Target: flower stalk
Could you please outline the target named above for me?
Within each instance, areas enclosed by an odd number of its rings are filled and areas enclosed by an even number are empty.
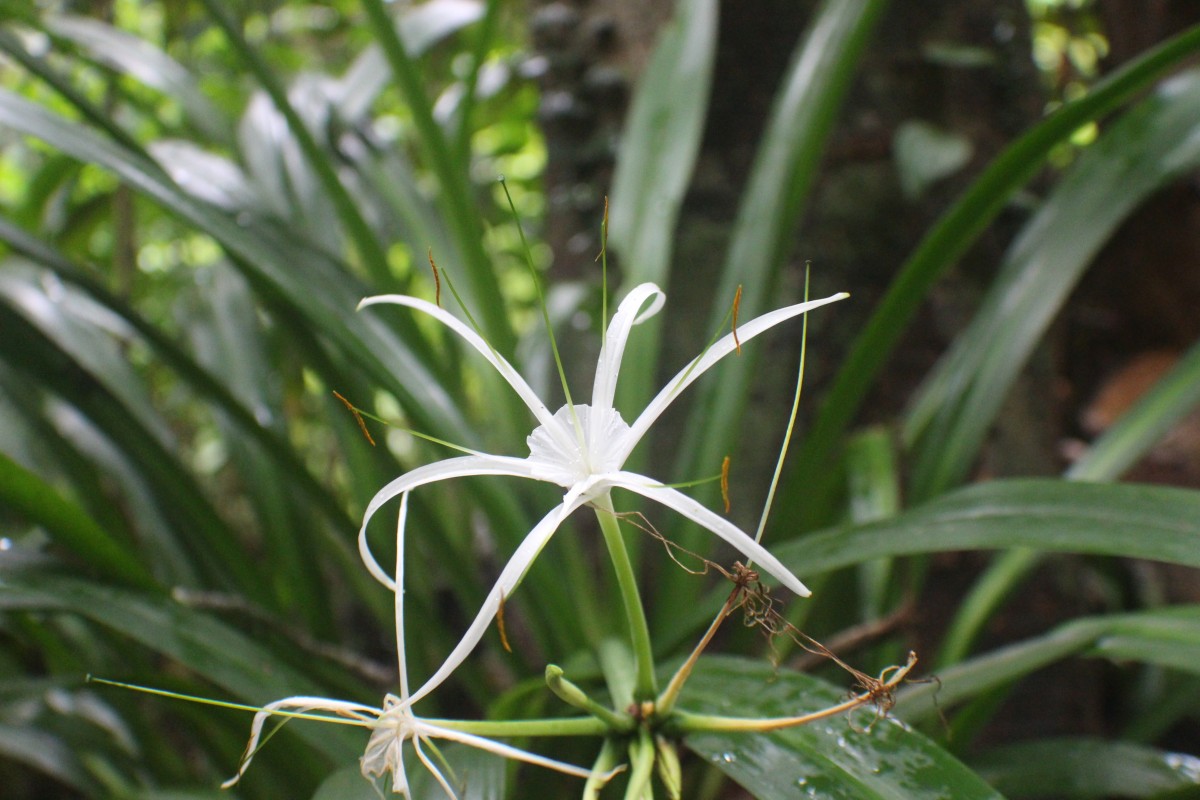
[[[917,662],[916,653],[910,652],[905,665],[888,667],[877,679],[870,679],[870,684],[865,691],[853,695],[845,701],[814,712],[792,717],[772,718],[747,718],[696,714],[680,710],[674,712],[664,726],[664,731],[673,736],[683,736],[691,733],[710,732],[766,732],[800,726],[838,715],[867,704],[875,704],[883,713],[890,709],[892,702],[892,692],[906,678]]]
[[[656,683],[653,654],[648,627],[634,569],[619,528],[619,524],[609,492],[594,500],[595,510],[614,569],[629,629],[631,647],[634,655],[636,673],[633,699],[640,702],[653,698],[656,692]]]

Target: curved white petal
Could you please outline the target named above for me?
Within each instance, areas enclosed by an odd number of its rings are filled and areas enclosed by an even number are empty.
[[[611,484],[632,491],[666,506],[691,519],[724,540],[771,575],[792,592],[803,597],[811,596],[811,592],[801,581],[764,547],[736,526],[695,500],[674,489],[662,485],[642,475],[624,471],[610,478]]]
[[[611,408],[614,402],[615,390],[623,355],[632,327],[657,313],[665,302],[665,295],[654,283],[644,283],[634,287],[620,304],[607,328],[605,338],[598,360],[594,382],[591,409]],[[648,300],[652,301],[650,307],[641,311]],[[593,434],[590,441],[598,441]]]
[[[398,517],[396,539],[396,560],[395,575],[393,587],[399,682],[400,686],[400,698],[402,702],[408,701],[408,681],[406,665],[406,654],[404,604],[404,565],[405,535],[409,493],[405,492],[401,496],[401,503]],[[360,537],[360,543],[365,542],[365,537]]]
[[[357,703],[310,696],[293,696],[269,703],[256,713],[252,723],[251,735],[247,745],[244,758],[235,776],[221,784],[221,788],[229,788],[236,784],[247,770],[257,749],[265,721],[274,715],[275,711],[288,710],[298,713],[304,713],[318,710],[329,711],[343,717],[361,721],[364,727],[368,727],[382,713],[380,709]]]
[[[738,342],[744,343],[780,323],[811,310],[848,297],[848,293],[840,293],[821,299],[797,304],[766,313],[738,326],[736,340],[731,332],[716,342],[673,377],[646,407],[631,425],[626,439],[618,448],[619,459],[623,463],[649,428],[677,396],[690,384],[724,357],[737,349]]]
[[[537,478],[527,459],[481,454],[447,459],[413,469],[388,483],[372,498],[365,512],[358,539],[359,552],[368,570],[378,581],[392,590],[396,589],[396,584],[389,573],[380,566],[370,550],[367,535],[368,524],[376,512],[390,500],[422,485],[457,477],[489,475],[506,475],[527,478]]]
[[[546,424],[552,416],[549,410],[521,375],[475,331],[453,315],[435,304],[421,299],[405,295],[389,294],[365,298],[358,305],[359,310],[370,305],[387,304],[401,305],[426,313],[450,328],[488,360],[517,393],[541,424]]]
[[[503,569],[499,577],[485,599],[476,617],[462,638],[443,663],[425,683],[410,696],[409,703],[415,703],[435,689],[450,676],[478,645],[499,609],[503,597],[508,599],[542,549],[569,514],[586,503],[587,493],[574,491],[563,502],[542,518],[526,536]]]
[[[427,737],[444,739],[484,750],[505,758],[516,760],[551,769],[566,774],[587,778],[594,774],[591,769],[580,767],[533,753],[484,737],[443,727],[433,723],[421,721],[419,725],[420,734]]]
[[[418,735],[413,737],[413,748],[419,760],[432,775],[439,784],[450,800],[458,800],[458,795],[451,786],[439,768],[425,754],[421,746],[421,739]]]

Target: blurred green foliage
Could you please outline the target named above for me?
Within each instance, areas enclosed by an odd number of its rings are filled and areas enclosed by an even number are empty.
[[[369,579],[353,547],[360,512],[373,493],[395,474],[444,455],[405,428],[493,452],[524,455],[528,415],[488,369],[433,327],[401,314],[354,314],[360,297],[387,291],[434,297],[428,253],[448,272],[488,340],[543,391],[556,386],[517,232],[493,179],[505,174],[522,218],[535,231],[545,207],[536,90],[521,74],[524,17],[507,3],[443,0],[394,7],[377,0],[325,4],[115,1],[100,17],[60,3],[0,4],[0,734],[0,783],[7,797],[207,797],[237,767],[247,715],[86,686],[86,673],[255,704],[302,693],[376,703],[395,680],[390,597]],[[874,624],[920,594],[923,556],[955,548],[1004,551],[968,594],[941,657],[942,700],[962,755],[1015,681],[1055,661],[1077,655],[1122,664],[1124,741],[1088,742],[1077,762],[1062,758],[1063,741],[983,755],[983,773],[999,787],[1019,787],[1023,767],[1062,787],[1104,757],[1151,770],[1143,797],[1196,783],[1195,759],[1154,749],[1157,734],[1200,709],[1195,608],[1150,608],[1124,598],[1107,559],[1126,556],[1200,567],[1200,491],[1109,484],[1194,404],[1200,361],[1191,353],[1065,477],[968,486],[973,461],[1015,378],[1104,240],[1157,189],[1200,168],[1200,75],[1182,66],[1200,50],[1200,29],[1190,29],[1102,79],[1090,72],[1101,43],[1090,31],[1058,40],[1051,7],[1042,3],[1034,53],[1067,55],[1082,79],[1043,120],[1009,145],[927,232],[848,353],[784,483],[766,542],[824,598],[849,599],[821,618],[843,628]],[[831,130],[886,2],[825,0],[798,45],[759,148],[712,306],[685,312],[721,320],[739,283],[746,319],[776,303],[780,271]],[[610,246],[623,260],[622,285],[671,277],[673,232],[704,124],[717,38],[715,1],[683,0],[640,81],[618,156]],[[957,785],[957,796],[996,796],[938,745],[891,725],[877,738],[834,724],[765,740],[707,734],[694,740],[687,784],[715,798],[710,763],[760,797],[778,796],[780,778],[816,797],[915,797]],[[416,493],[410,516],[409,669],[426,675],[452,646],[498,568],[545,506],[543,494],[499,479],[473,479]],[[598,685],[595,647],[575,622],[572,587],[593,585],[584,524],[547,549],[507,611],[515,653],[492,640],[431,703],[431,712],[512,717],[558,713],[540,678],[550,659]],[[1012,199],[1085,127],[1098,136],[1055,181],[1013,245],[968,330],[923,382],[909,416],[859,432],[855,412],[921,300]],[[976,652],[977,634],[1041,561],[1041,550],[1084,554],[1115,598],[1109,613],[1073,622],[998,652]],[[365,742],[359,733],[295,723],[263,750],[236,795],[267,798],[335,796]],[[752,353],[696,387],[683,448],[642,452],[675,480],[705,475],[740,443],[738,427],[714,422],[742,418],[761,363]],[[760,693],[768,669],[757,652],[705,663],[691,698],[695,709],[772,713],[837,691],[789,670]],[[679,571],[655,570],[655,641],[665,662],[682,655],[729,590]],[[676,365],[651,328],[622,376],[620,404],[636,409]],[[551,317],[564,336],[599,330],[598,275],[584,287],[548,286]],[[522,770],[520,778],[480,765],[470,797],[577,791],[552,777]],[[898,712],[941,737],[926,684],[902,690]],[[391,422],[372,447],[333,391]],[[863,656],[876,672],[906,648],[892,633]],[[1073,798],[1125,793],[1128,780],[1092,776]],[[583,741],[555,753],[585,764],[595,744]]]

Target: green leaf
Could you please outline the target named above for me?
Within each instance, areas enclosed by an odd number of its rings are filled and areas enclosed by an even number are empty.
[[[99,137],[87,129],[8,92],[0,91],[0,125],[32,135],[76,158],[112,171],[130,184],[219,241],[236,257],[235,262],[260,293],[267,295],[308,328],[318,332],[378,384],[404,400],[415,427],[449,441],[470,442],[474,437],[453,399],[424,366],[424,338],[415,335],[402,340],[373,313],[353,314],[358,301],[367,293],[364,286],[346,273],[343,266],[294,235],[255,215],[241,215],[235,220],[184,192],[154,162]]]
[[[916,499],[932,497],[965,478],[984,439],[1023,365],[1098,251],[1116,229],[1151,193],[1200,165],[1200,125],[1195,112],[1200,103],[1200,71],[1188,71],[1164,83],[1153,95],[1117,120],[1094,144],[1087,148],[1012,245],[975,318],[927,378],[913,404],[904,432],[914,449],[911,494]]]
[[[434,118],[430,101],[424,87],[421,71],[411,48],[398,30],[384,0],[366,0],[363,4],[368,24],[383,52],[391,74],[411,115],[417,134],[417,143],[438,183],[437,198],[442,215],[453,234],[451,238],[460,247],[463,260],[459,288],[467,304],[479,317],[480,326],[491,344],[501,354],[511,357],[516,339],[503,302],[497,300],[503,296],[490,260],[482,246],[483,223],[473,197],[468,164],[456,162],[454,151],[445,133]]]
[[[16,725],[0,724],[0,753],[4,758],[23,763],[55,779],[65,786],[81,793],[89,786],[91,779],[76,753],[65,742],[50,734],[32,729],[27,725]]]
[[[26,610],[71,612],[111,629],[153,651],[169,657],[231,693],[232,699],[259,706],[288,695],[323,695],[321,688],[259,643],[211,617],[161,597],[143,595],[72,578],[43,573],[8,573],[0,584],[0,610]],[[362,731],[348,730],[343,725],[289,723],[289,727],[319,751],[336,761],[347,762],[359,756],[365,741]]]
[[[243,36],[240,25],[230,16],[227,9],[213,0],[202,0],[211,20],[223,31],[226,40],[256,78],[278,112],[286,121],[289,140],[294,142],[308,167],[314,173],[317,185],[323,190],[322,200],[331,205],[368,274],[372,276],[381,289],[392,284],[387,267],[386,250],[364,216],[363,212],[337,174],[334,154],[320,144],[294,102],[305,98],[305,93],[301,90],[294,99],[285,90],[278,75],[255,48]]]
[[[950,210],[931,228],[900,271],[844,361],[784,482],[782,494],[799,500],[778,507],[773,527],[781,531],[802,531],[825,513],[818,499],[830,496],[840,476],[836,464],[845,431],[851,425],[868,391],[931,286],[945,273],[984,231],[1017,190],[1038,173],[1051,151],[1081,126],[1113,110],[1200,50],[1200,26],[1195,26],[1123,66],[1096,85],[1086,95],[1061,107],[1006,148]]]
[[[638,86],[630,110],[613,179],[608,238],[613,251],[622,257],[624,281],[630,286],[649,281],[665,286],[671,263],[673,238],[683,197],[691,177],[704,128],[715,56],[718,8],[715,0],[684,0],[677,5],[675,17],[662,29],[659,41]],[[642,408],[655,390],[658,348],[640,347],[627,351],[618,390],[618,408]],[[655,341],[663,323],[661,316],[643,322],[640,335]]]
[[[430,0],[419,5],[406,7],[399,16],[396,27],[409,53],[418,56],[446,37],[475,22],[484,15],[483,4],[474,0]],[[365,49],[355,60],[339,81],[340,87],[336,100],[339,113],[348,121],[357,122],[365,118],[379,94],[388,85],[390,78],[387,62],[382,50],[376,43]]]
[[[451,743],[447,745],[438,744],[438,749],[445,758],[458,782],[458,800],[503,800],[506,783],[506,763],[503,758],[478,749]],[[357,764],[339,769],[329,776],[312,796],[312,800],[378,800],[380,794],[371,781],[364,778]],[[446,796],[444,791],[416,756],[412,748],[407,748],[405,762],[412,800],[445,800]],[[434,757],[434,763],[441,767],[441,762]]]
[[[622,139],[613,184],[609,224],[610,244],[628,265],[623,276],[628,283],[663,282],[670,265],[671,247],[679,208],[693,169],[703,131],[716,46],[717,4],[712,0],[684,0],[678,4],[674,18],[663,27],[654,52],[638,84]]]
[[[84,511],[35,474],[0,451],[0,496],[6,509],[12,510],[43,526],[51,537],[81,558],[90,568],[123,582],[142,588],[152,588],[157,584],[135,556],[118,537],[103,528]]]
[[[707,332],[719,329],[740,285],[744,288],[739,312],[745,320],[762,313],[773,296],[778,272],[820,161],[820,157],[875,24],[888,3],[881,0],[827,0],[819,5],[794,53],[763,134],[737,216],[720,283],[715,292]],[[728,359],[713,371],[719,373],[694,389],[696,395],[687,430],[706,433],[685,438],[676,459],[675,473],[682,476],[708,475],[734,447],[739,427],[729,421],[740,420],[758,363],[754,349],[739,359]],[[656,597],[656,627],[666,627],[694,603],[698,585],[681,571],[666,572]],[[701,553],[712,544],[693,535],[675,538],[682,545]]]
[[[905,719],[911,721],[936,716],[939,711],[961,701],[1010,683],[1059,660],[1076,655],[1106,658],[1118,662],[1137,662],[1172,668],[1191,674],[1200,674],[1200,606],[1180,606],[1165,609],[1078,619],[1060,626],[1047,634],[996,650],[938,670],[937,684],[908,685],[897,693],[897,711]]]
[[[191,123],[208,137],[220,142],[226,140],[228,129],[227,122],[199,88],[190,73],[179,63],[144,39],[89,17],[70,15],[46,14],[42,22],[53,34],[70,40],[84,48],[96,60],[129,76],[179,102]]]
[[[890,719],[873,721],[866,711],[867,717],[835,718],[800,727],[767,733],[693,734],[684,743],[758,797],[766,799],[800,797],[834,800],[870,800],[877,798],[912,800],[999,798],[999,794],[949,754],[923,736]],[[831,706],[845,699],[845,692],[808,675],[774,668],[770,664],[731,657],[703,657],[682,694],[681,705],[690,711],[744,717],[786,717]]]
[[[1056,738],[1017,743],[994,749],[972,761],[972,765],[994,786],[1008,796],[1016,798],[1050,797],[1063,798],[1146,798],[1168,790],[1200,785],[1200,759],[1186,754],[1168,752],[1142,745],[1085,738]]]
[[[882,556],[913,555],[957,550],[994,549],[1027,546],[1044,550],[1149,559],[1200,568],[1200,491],[1156,486],[1126,484],[1108,485],[1075,483],[1054,479],[1016,479],[977,484],[948,494],[889,520],[857,527],[844,526],[813,534],[773,548],[773,552],[799,576],[810,575],[851,565]]]
[[[117,448],[108,466],[119,473],[130,467],[135,474],[130,482],[146,491],[153,514],[175,521],[178,531],[187,531],[192,535],[156,543],[160,557],[177,548],[188,551],[195,565],[176,561],[175,581],[190,577],[194,567],[204,570],[214,586],[239,586],[250,592],[257,582],[254,572],[240,554],[240,548],[233,533],[176,456],[156,414],[137,412],[148,407],[148,398],[128,384],[116,389],[106,382],[115,376],[103,368],[111,353],[87,364],[85,356],[102,352],[104,341],[94,330],[88,338],[79,327],[66,322],[56,304],[48,304],[26,297],[27,307],[17,310],[0,301],[0,339],[6,343],[0,358],[41,387],[72,405]],[[36,325],[25,316],[40,316]],[[62,345],[51,339],[52,335],[60,337]]]

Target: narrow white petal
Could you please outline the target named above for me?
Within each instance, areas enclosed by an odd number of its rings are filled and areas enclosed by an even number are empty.
[[[433,776],[447,795],[450,800],[458,800],[458,796],[448,781],[438,767],[425,755],[421,745],[421,738],[419,734],[413,737],[413,748],[419,760]]]
[[[643,283],[633,288],[619,306],[607,328],[605,339],[599,356],[594,382],[591,409],[604,409],[613,407],[616,385],[624,352],[632,327],[653,315],[661,308],[665,300],[665,294],[653,283]],[[646,312],[638,313],[647,300],[653,300]],[[599,441],[593,437],[590,441]]]
[[[736,340],[731,332],[715,343],[672,378],[631,425],[625,441],[620,444],[618,455],[622,464],[649,428],[683,390],[725,356],[736,350],[738,341],[744,343],[780,323],[816,308],[849,297],[847,293],[839,293],[829,297],[793,305],[764,314],[738,326]]]
[[[536,754],[484,737],[443,727],[422,720],[419,724],[421,736],[444,739],[477,748],[505,758],[521,761],[578,777],[589,778],[592,774],[592,770]]]
[[[367,539],[368,523],[377,511],[390,500],[423,485],[456,477],[488,475],[506,475],[534,479],[532,468],[526,459],[480,454],[447,459],[413,469],[388,483],[372,498],[365,512],[358,539],[359,551],[365,565],[373,577],[391,590],[395,590],[396,584],[389,573],[380,566],[370,549]]]
[[[275,715],[271,712],[286,710],[298,713],[304,713],[314,711],[328,711],[348,719],[361,720],[364,727],[369,727],[370,723],[381,714],[381,710],[373,707],[357,703],[310,696],[293,696],[269,703],[256,713],[252,723],[250,739],[247,745],[244,758],[235,776],[221,784],[222,788],[228,788],[236,784],[247,770],[257,749],[265,721]]]
[[[771,575],[792,592],[803,597],[810,596],[811,592],[798,578],[764,547],[736,526],[695,500],[674,489],[662,485],[644,476],[624,471],[610,478],[611,485],[627,489],[671,508],[702,526],[724,540]]]
[[[535,416],[541,424],[546,424],[552,416],[550,412],[534,391],[519,373],[475,331],[456,317],[437,305],[421,299],[404,295],[390,294],[370,297],[366,298],[359,303],[358,309],[377,304],[391,304],[405,306],[426,313],[441,322],[455,332],[482,355],[500,374],[506,380]]]
[[[438,687],[443,682],[461,665],[482,639],[498,611],[502,598],[508,599],[539,553],[569,514],[584,504],[586,499],[577,495],[572,501],[565,500],[534,526],[511,557],[484,601],[479,612],[462,638],[443,663],[427,681],[411,695],[410,702],[415,703]]]
[[[400,690],[400,701],[405,702],[408,698],[408,682],[406,666],[406,652],[404,610],[404,563],[405,535],[409,493],[405,492],[401,497],[401,504],[398,517],[396,540],[396,564],[393,590],[395,599],[394,604]]]

